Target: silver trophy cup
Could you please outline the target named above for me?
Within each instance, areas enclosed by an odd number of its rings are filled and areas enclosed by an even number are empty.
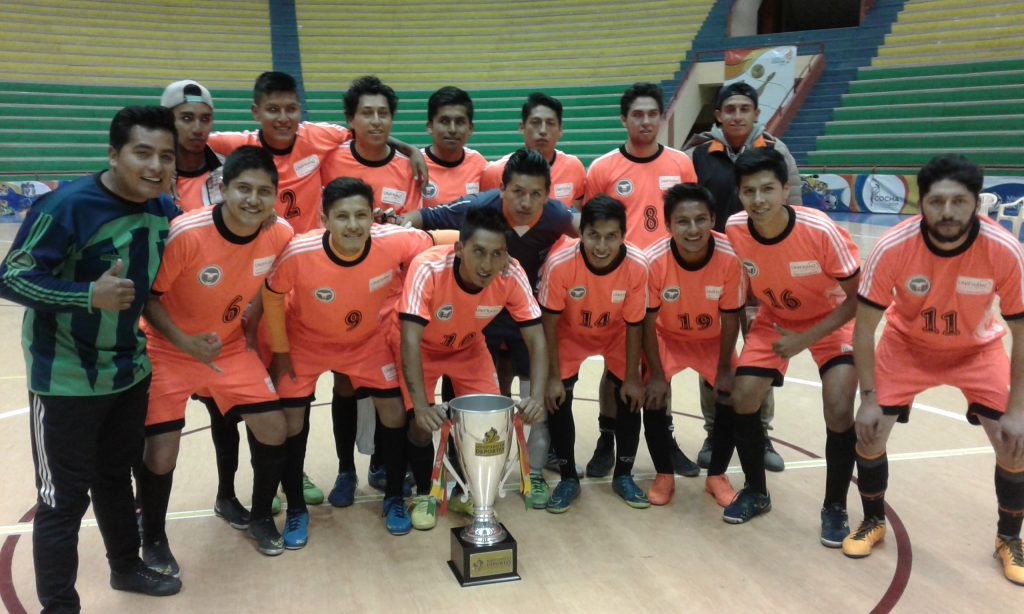
[[[454,444],[464,472],[465,484],[445,457],[445,463],[450,473],[462,487],[464,492],[472,496],[474,507],[473,519],[461,532],[462,539],[477,545],[492,545],[506,539],[507,532],[497,521],[493,508],[496,496],[504,496],[504,484],[518,460],[518,451],[513,424],[515,402],[507,397],[488,394],[475,394],[455,398],[449,404],[452,426],[450,440]]]

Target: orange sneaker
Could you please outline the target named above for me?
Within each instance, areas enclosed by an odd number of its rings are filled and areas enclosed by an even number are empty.
[[[705,491],[713,496],[717,504],[724,508],[728,506],[736,498],[736,493],[728,479],[724,474],[707,476],[705,483]]]
[[[1002,562],[1005,577],[1010,581],[1019,585],[1024,585],[1024,549],[1020,538],[1006,540],[997,537],[996,542],[996,548],[993,556]]]
[[[647,493],[647,498],[652,505],[666,505],[670,502],[673,495],[675,486],[673,474],[657,474],[653,483]]]

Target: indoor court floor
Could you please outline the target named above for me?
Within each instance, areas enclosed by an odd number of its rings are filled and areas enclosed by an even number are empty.
[[[703,478],[676,478],[676,494],[670,505],[634,511],[611,491],[610,479],[583,479],[583,494],[565,515],[525,509],[521,495],[512,491],[497,502],[498,515],[518,541],[520,582],[461,589],[448,567],[450,529],[467,521],[461,516],[441,517],[435,530],[394,537],[384,529],[380,494],[365,485],[368,457],[356,455],[360,482],[356,504],[342,510],[323,505],[312,508],[309,546],[271,559],[260,555],[248,537],[212,515],[216,476],[205,408],[191,401],[170,503],[169,540],[182,569],[183,591],[172,598],[149,598],[111,590],[100,536],[88,512],[81,532],[78,586],[85,612],[209,612],[289,610],[311,612],[769,612],[1019,612],[1024,590],[1007,582],[992,555],[996,518],[993,478],[994,456],[982,429],[964,421],[965,399],[952,388],[936,388],[919,396],[909,425],[898,425],[890,442],[889,535],[868,559],[852,560],[818,543],[819,515],[824,488],[824,434],[818,374],[807,352],[792,361],[784,388],[776,389],[776,415],[772,439],[788,465],[783,473],[767,475],[774,506],[770,513],[738,527],[721,522],[721,510],[703,490]],[[35,500],[24,365],[20,347],[21,307],[0,300],[0,434],[2,493],[0,500],[0,595],[8,612],[37,611],[31,553],[31,517]],[[577,462],[585,465],[596,441],[599,358],[586,362],[576,392]],[[688,372],[675,377],[673,401],[677,440],[692,459],[703,441],[695,375]],[[327,492],[337,473],[328,406],[314,408],[306,471]],[[896,217],[872,216],[869,223],[842,221],[865,252]],[[649,487],[655,472],[642,440],[634,474],[642,488]],[[236,488],[247,505],[251,478],[244,440]],[[850,485],[849,507],[854,528],[862,517],[856,486]],[[0,224],[0,256],[6,253],[16,226]],[[737,490],[743,483],[736,456],[728,472]],[[330,379],[321,378],[317,398],[330,403]],[[553,488],[558,475],[545,474]]]

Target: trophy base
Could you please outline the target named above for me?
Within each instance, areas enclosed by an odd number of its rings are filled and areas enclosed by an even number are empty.
[[[474,586],[518,580],[522,578],[517,572],[517,543],[511,534],[506,531],[505,539],[497,543],[489,545],[478,545],[464,540],[461,536],[462,528],[451,528],[451,559],[447,563],[462,587]]]

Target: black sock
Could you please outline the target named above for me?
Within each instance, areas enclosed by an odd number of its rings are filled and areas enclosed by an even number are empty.
[[[767,494],[764,460],[764,443],[765,437],[761,421],[760,410],[751,414],[735,414],[734,429],[734,436],[736,447],[746,479],[747,487],[754,493]]]
[[[383,454],[379,451],[383,449],[382,439],[380,435],[383,424],[380,420],[379,416],[375,411],[374,449],[374,451],[370,457],[370,462],[369,466],[371,471],[379,468],[384,465]]]
[[[846,432],[836,432],[826,428],[826,445],[825,449],[826,469],[826,482],[823,508],[837,503],[846,510],[847,496],[856,461],[856,432],[852,425]]]
[[[736,414],[731,406],[719,402],[715,402],[714,424],[711,435],[712,447],[712,453],[707,472],[708,476],[724,474],[732,458],[736,445],[734,437]]]
[[[411,466],[417,489],[417,495],[426,495],[430,493],[434,455],[433,439],[422,445],[413,441],[411,437],[406,436],[406,447],[408,461]]]
[[[252,436],[250,445],[254,475],[251,511],[251,519],[253,523],[271,517],[271,507],[273,498],[276,494],[284,470],[286,459],[286,444],[272,445],[264,444]]]
[[[669,444],[670,435],[668,429],[667,422],[669,415],[668,410],[645,410],[643,414],[644,434],[648,449],[657,473],[662,474],[673,474]]]
[[[406,442],[406,427],[388,427],[381,425],[377,431],[380,435],[381,445],[380,453],[383,457],[387,476],[386,480],[385,497],[402,497],[404,485],[406,468],[408,464]]]
[[[888,480],[888,464],[887,455],[883,452],[880,456],[870,459],[864,457],[858,452],[856,456],[856,460],[858,479],[858,487],[864,511],[865,520],[871,519],[884,520],[884,498]]]
[[[673,416],[670,409],[666,409],[666,429],[668,433],[670,439],[674,439],[674,421]]]
[[[281,477],[281,483],[287,502],[287,512],[301,512],[307,510],[303,494],[303,470],[306,442],[301,432],[295,435],[287,437],[284,445],[285,449],[285,461]]]
[[[575,433],[575,426],[572,412],[573,388],[567,388],[565,398],[557,411],[548,415],[547,419],[549,431],[554,451],[559,460],[559,467],[561,479],[579,479],[576,469],[576,465],[574,453]],[[600,416],[598,420],[604,420],[605,416]]]
[[[616,382],[613,387],[615,400],[617,407],[617,416],[615,422],[616,461],[613,473],[613,477],[631,474],[639,444],[641,424],[642,418],[640,414],[632,412],[620,397],[621,383]]]
[[[212,399],[200,398],[210,415],[210,430],[215,452],[218,476],[218,484],[217,499],[236,497],[234,486],[234,478],[237,471],[240,439],[236,420],[229,420],[222,414]]]
[[[160,475],[154,473],[143,464],[140,468],[138,489],[142,510],[144,541],[148,542],[161,541],[166,541],[165,526],[166,514],[173,481],[173,469],[168,473]]]
[[[599,414],[598,420],[599,424],[599,443],[603,443],[605,445],[609,445],[613,444],[616,430],[616,417],[611,417]]]
[[[1019,537],[1024,519],[1024,472],[1010,472],[997,465],[995,472],[995,487],[999,510],[999,516],[997,532],[999,536],[1007,539]]]
[[[332,397],[331,408],[336,451],[338,459],[338,472],[355,471],[354,458],[354,450],[356,435],[358,414],[356,397],[345,397],[335,393]]]

